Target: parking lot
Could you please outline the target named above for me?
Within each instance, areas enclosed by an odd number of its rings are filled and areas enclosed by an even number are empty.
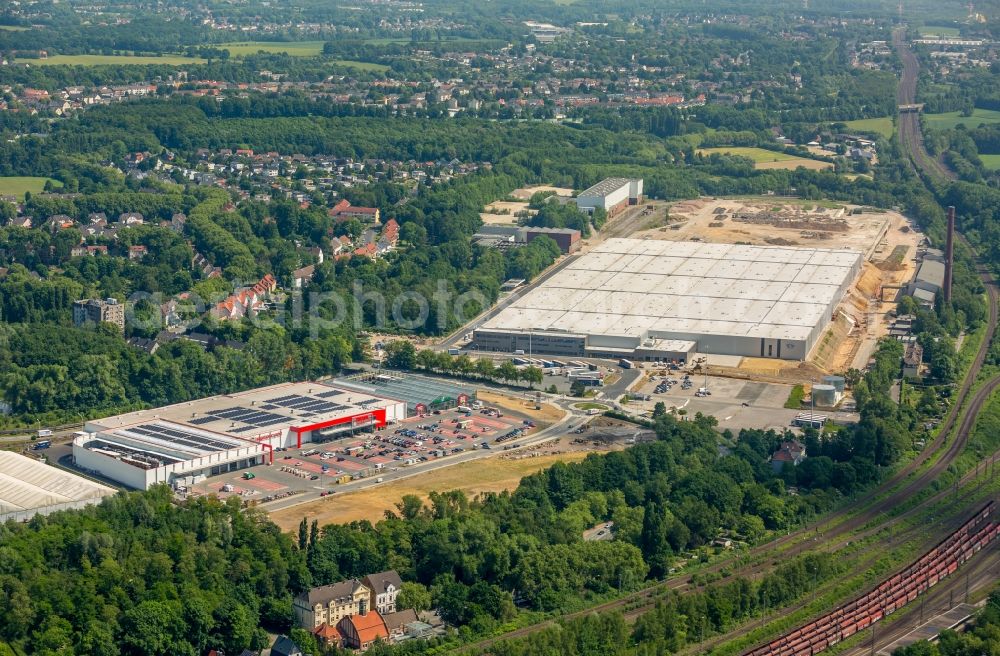
[[[630,401],[628,407],[634,410],[642,408],[651,412],[656,402],[663,401],[669,410],[673,408],[685,411],[684,416],[692,416],[699,412],[715,416],[719,422],[719,428],[755,428],[783,430],[791,427],[791,421],[802,410],[791,410],[783,407],[793,386],[720,377],[708,377],[696,373],[678,372],[654,375],[634,392],[644,398],[639,401]],[[665,385],[665,381],[677,381]]]
[[[215,494],[223,498],[237,494],[247,502],[265,503],[296,495],[333,494],[339,485],[363,478],[378,478],[384,473],[394,472],[406,467],[416,467],[475,449],[503,449],[503,443],[525,435],[535,428],[530,421],[495,408],[485,407],[462,412],[453,409],[410,418],[380,430],[326,443],[309,443],[298,449],[275,449],[274,464],[259,465],[249,469],[213,477],[192,486],[188,493],[194,495]]]

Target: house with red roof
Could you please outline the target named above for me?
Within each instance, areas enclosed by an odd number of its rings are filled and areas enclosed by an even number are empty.
[[[334,647],[341,648],[343,644],[343,638],[336,627],[324,623],[312,630],[313,635],[317,638],[318,643],[322,646],[327,648]]]
[[[374,208],[357,206],[352,206],[347,200],[341,200],[329,211],[329,215],[333,218],[340,220],[345,220],[349,218],[357,218],[362,221],[378,225],[380,221],[380,212],[378,208]]]
[[[806,450],[804,446],[796,440],[785,440],[771,458],[771,464],[773,472],[780,472],[786,463],[796,466],[802,462],[806,456]]]
[[[366,613],[344,617],[339,622],[336,627],[342,638],[344,647],[357,650],[364,651],[372,645],[375,641],[380,639],[385,642],[389,642],[389,632],[383,618],[377,611],[371,610]]]

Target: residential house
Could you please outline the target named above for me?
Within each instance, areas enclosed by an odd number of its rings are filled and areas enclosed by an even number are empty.
[[[328,648],[333,647],[342,648],[342,636],[335,626],[331,626],[324,623],[312,630],[313,635],[316,637],[318,643],[322,646]]]
[[[128,247],[128,259],[132,261],[137,261],[143,259],[147,255],[148,251],[146,245],[134,245]]]
[[[418,622],[418,618],[416,612],[412,609],[406,609],[396,612],[383,614],[383,618],[389,635],[389,641],[394,642],[403,639],[406,634],[408,625]]]
[[[324,253],[321,247],[310,247],[306,249],[309,254],[313,256],[316,260],[316,264],[323,264],[324,260]]]
[[[331,248],[335,256],[345,253],[349,253],[352,249],[353,245],[349,237],[345,236],[340,236],[342,237],[331,239]]]
[[[133,225],[140,225],[144,223],[144,216],[140,213],[133,213],[123,213],[119,215],[118,222],[126,226]]]
[[[340,200],[329,212],[331,217],[336,219],[343,220],[349,218],[357,218],[363,221],[375,224],[379,224],[380,218],[380,210],[376,208],[353,206],[346,200]]]
[[[396,601],[402,582],[395,569],[365,576],[362,581],[372,593],[372,606],[383,615],[396,612]]]
[[[796,440],[787,440],[782,442],[781,446],[772,456],[771,460],[772,470],[779,473],[783,468],[785,463],[791,463],[793,467],[801,463],[806,457],[806,451],[804,446]]]
[[[75,224],[75,220],[70,216],[63,214],[59,214],[49,217],[47,225],[51,233],[55,233],[63,229],[72,228]]]
[[[364,651],[372,645],[376,640],[389,641],[389,632],[381,615],[375,610],[365,613],[342,618],[337,625],[337,630],[341,634],[344,647],[357,650]]]
[[[262,279],[251,287],[241,289],[215,306],[209,313],[220,321],[236,320],[248,315],[252,316],[263,308],[265,298],[275,291],[277,284],[272,274],[266,274]]]
[[[923,348],[918,342],[914,341],[907,344],[904,353],[902,374],[905,379],[921,379],[921,366],[923,358]]]
[[[186,223],[187,218],[185,214],[181,213],[176,213],[171,216],[170,226],[174,231],[179,232],[183,232],[183,229]]]
[[[367,612],[371,605],[371,590],[358,579],[351,579],[337,583],[314,588],[295,597],[293,601],[293,608],[297,625],[312,630],[325,623],[340,628],[338,624],[342,618]]]
[[[367,257],[373,260],[377,258],[378,252],[377,245],[374,243],[369,243],[357,249],[351,254],[354,256]]]
[[[294,289],[301,289],[308,285],[311,281],[315,272],[315,265],[308,265],[292,272],[292,285]]]
[[[288,637],[284,635],[280,635],[272,646],[270,652],[272,656],[304,656],[300,647]]]

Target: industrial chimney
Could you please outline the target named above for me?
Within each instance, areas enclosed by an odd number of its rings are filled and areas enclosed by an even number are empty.
[[[954,257],[955,207],[949,205],[947,213],[947,226],[944,279],[943,286],[944,300],[949,303],[952,298],[952,288]]]

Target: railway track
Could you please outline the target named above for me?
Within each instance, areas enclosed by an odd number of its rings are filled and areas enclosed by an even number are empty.
[[[1000,532],[1000,526],[993,517],[995,503],[991,501],[953,533],[902,571],[883,581],[878,587],[811,622],[754,650],[747,652],[747,656],[813,656],[871,626],[911,603],[939,582],[956,574],[959,567],[984,548],[990,546]]]
[[[872,628],[872,640],[843,651],[842,656],[867,656],[874,651],[879,653],[938,613],[948,610],[954,602],[967,597],[983,588],[992,587],[1000,574],[1000,543],[994,541],[989,548],[984,550],[960,572],[958,576],[948,578],[945,583],[935,587],[920,601],[923,606],[919,613],[914,609],[909,609],[905,615],[888,627]]]
[[[920,542],[923,550],[935,544],[934,538],[928,538],[928,534],[938,535],[944,532],[951,533],[959,529],[967,519],[968,514],[963,508],[974,500],[983,500],[983,495],[969,494],[955,500],[949,508],[936,515],[930,524],[915,524],[898,532],[890,532],[889,537],[872,542],[856,554],[857,559],[850,562],[851,571],[868,571],[893,550],[915,540]],[[812,604],[812,599],[804,597],[787,606],[775,609],[771,616],[748,622],[729,631],[687,648],[679,652],[680,656],[691,656],[712,651],[715,647],[742,638],[765,625],[776,617],[782,617],[802,611]],[[840,582],[834,579],[813,590],[813,595],[827,593]],[[855,536],[855,543],[871,537],[885,529],[887,525],[881,525],[863,535]],[[819,550],[835,551],[844,545],[823,545]],[[630,618],[630,613],[625,613],[626,620]]]

